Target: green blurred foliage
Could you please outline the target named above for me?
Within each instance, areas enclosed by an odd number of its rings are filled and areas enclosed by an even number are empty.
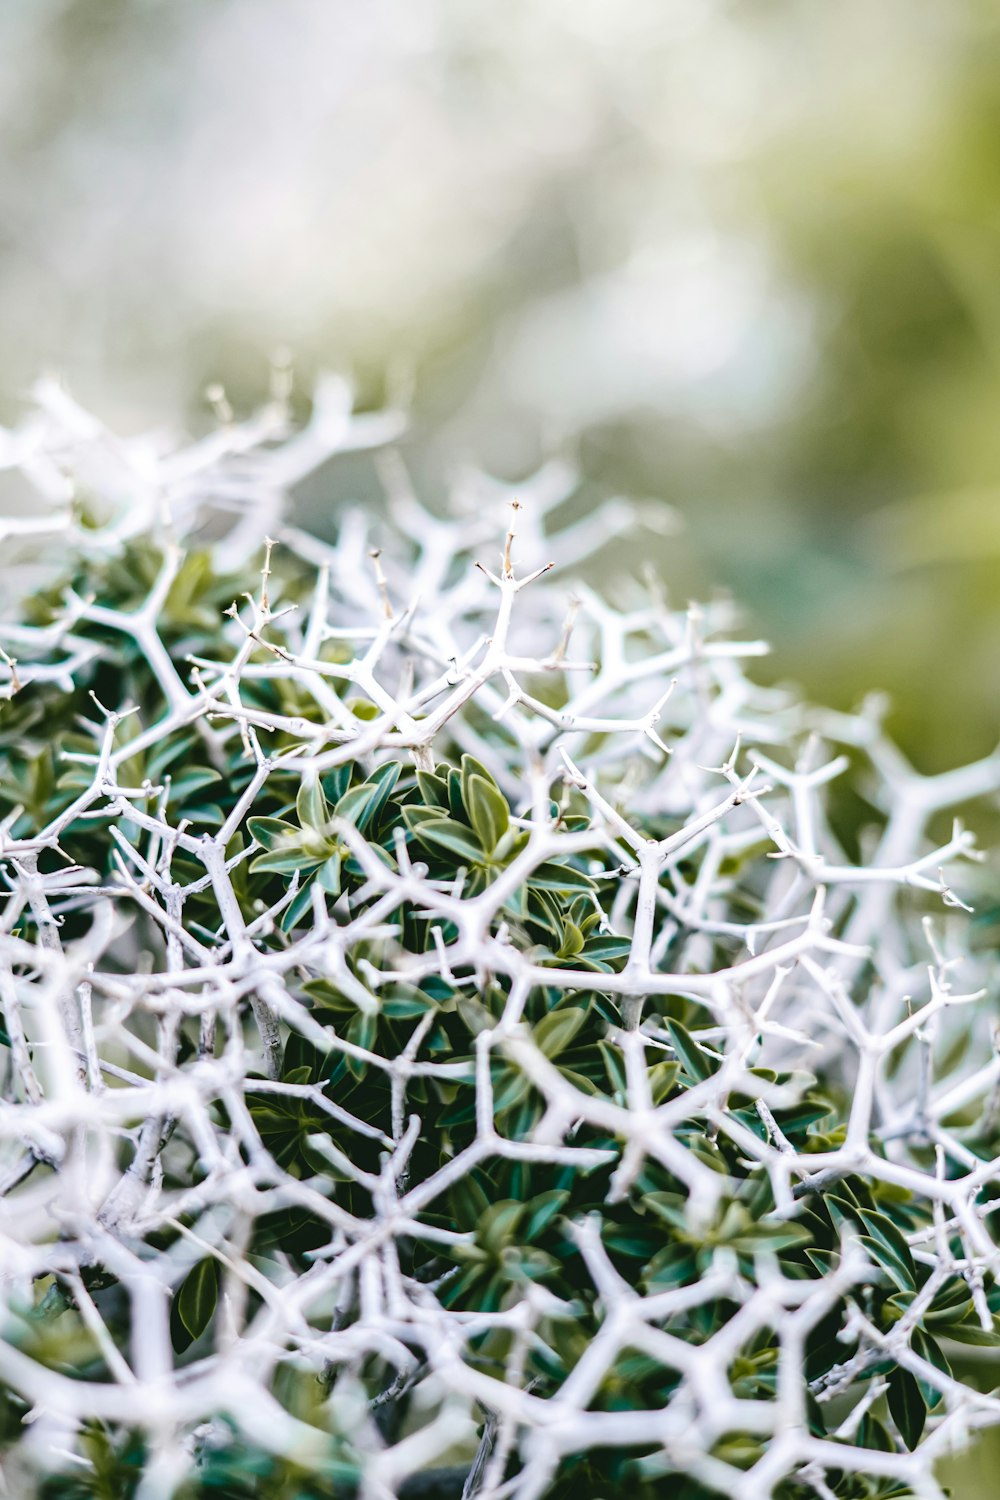
[[[379,0],[369,16],[340,3],[178,5],[42,0],[8,6],[0,18],[0,183],[10,210],[0,240],[0,397],[8,416],[30,375],[55,360],[80,396],[132,425],[177,409],[206,380],[222,376],[237,407],[260,396],[274,339],[294,347],[302,391],[323,364],[352,368],[372,401],[405,372],[414,381],[416,426],[407,456],[431,495],[458,450],[516,479],[554,447],[579,454],[590,486],[663,497],[686,516],[688,540],[657,543],[651,555],[680,594],[730,588],[776,645],[775,670],[844,705],[877,686],[894,696],[893,728],[918,763],[931,769],[990,748],[1000,733],[994,683],[1000,622],[1000,11],[986,0],[844,0],[832,8],[798,0],[707,0],[682,6],[485,5]],[[625,569],[651,554],[646,538],[619,537],[612,555]]]

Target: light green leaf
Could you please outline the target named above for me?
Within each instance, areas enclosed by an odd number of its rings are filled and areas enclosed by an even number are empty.
[[[564,926],[561,942],[557,951],[557,957],[566,960],[571,959],[580,953],[584,945],[584,937],[579,927],[571,921],[567,921]]]
[[[792,1222],[772,1223],[760,1221],[747,1227],[745,1231],[730,1242],[739,1253],[754,1254],[764,1250],[776,1251],[802,1247],[812,1241],[810,1230],[803,1225]]]
[[[935,1337],[947,1339],[971,1346],[995,1348],[1000,1346],[1000,1334],[995,1327],[991,1330],[984,1330],[977,1321],[939,1325],[935,1327]]]
[[[248,820],[248,829],[252,837],[266,850],[270,851],[283,845],[287,846],[298,842],[299,829],[290,822],[272,817],[253,817]]]
[[[469,791],[469,783],[472,776],[478,776],[499,791],[495,779],[485,765],[476,758],[470,754],[466,753],[461,756],[460,777],[461,800],[467,812],[471,817],[471,799]]]
[[[251,872],[265,872],[289,875],[314,866],[319,862],[316,856],[306,851],[300,845],[285,849],[275,849],[262,854],[253,859],[250,866]]]
[[[556,1057],[569,1046],[580,1030],[586,1020],[587,1010],[581,1006],[574,1006],[549,1012],[533,1028],[534,1039],[540,1051],[548,1058]]]
[[[476,1236],[478,1242],[495,1255],[499,1254],[509,1242],[524,1212],[525,1205],[514,1200],[503,1200],[489,1206],[479,1219]]]
[[[460,860],[475,863],[481,862],[484,857],[484,852],[471,830],[453,820],[442,816],[431,818],[414,818],[413,813],[424,809],[403,808],[404,818],[408,826],[419,842],[437,852],[443,851],[452,855],[457,855]]]
[[[424,803],[429,807],[433,807],[447,811],[449,807],[448,786],[445,778],[435,773],[418,770],[416,776],[419,791]]]
[[[464,781],[463,792],[466,809],[473,827],[486,851],[490,852],[494,850],[509,826],[509,811],[506,801],[492,780],[488,780],[474,772]]]
[[[296,812],[302,826],[324,831],[329,821],[329,811],[322,785],[317,778],[311,781],[302,781],[296,799]]]

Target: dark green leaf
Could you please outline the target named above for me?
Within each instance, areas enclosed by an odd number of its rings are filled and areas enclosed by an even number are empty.
[[[917,1285],[916,1269],[910,1249],[901,1231],[887,1216],[879,1212],[860,1208],[859,1213],[860,1219],[869,1233],[883,1248],[903,1279],[905,1285],[911,1290],[915,1290]],[[889,1267],[885,1258],[879,1257],[879,1263]]]
[[[912,1351],[947,1377],[951,1377],[951,1367],[936,1341],[921,1328],[915,1328],[911,1336]],[[930,1410],[936,1409],[943,1399],[941,1390],[929,1381],[918,1376],[918,1382],[926,1404]]]
[[[218,1297],[218,1265],[214,1258],[209,1257],[198,1262],[187,1275],[175,1296],[177,1315],[191,1341],[197,1340],[207,1327],[213,1315]]]
[[[304,914],[310,911],[312,906],[311,879],[307,879],[300,887],[282,914],[281,921],[281,930],[285,932],[291,931]]]
[[[568,1201],[570,1196],[569,1191],[564,1189],[555,1189],[535,1196],[527,1206],[529,1217],[524,1233],[525,1238],[530,1241],[540,1236],[549,1225],[557,1216]]]
[[[898,1365],[888,1376],[888,1404],[890,1412],[907,1448],[912,1451],[918,1445],[926,1420],[926,1407],[918,1383],[910,1371]]]

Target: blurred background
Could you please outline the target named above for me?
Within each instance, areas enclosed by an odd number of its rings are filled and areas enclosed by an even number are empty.
[[[653,558],[681,602],[722,586],[745,604],[748,627],[775,642],[774,672],[841,706],[877,685],[892,694],[892,729],[925,770],[991,749],[1000,735],[997,684],[1000,609],[1000,7],[987,0],[466,0],[4,0],[0,23],[0,421],[13,421],[40,371],[60,372],[78,398],[127,431],[165,420],[196,429],[212,420],[201,392],[220,379],[238,411],[262,397],[275,345],[291,350],[301,392],[323,366],[352,373],[366,402],[412,387],[415,421],[405,452],[423,492],[434,501],[455,461],[473,458],[509,480],[524,476],[547,454],[575,457],[585,475],[580,504],[608,491],[662,500],[683,515],[685,530],[615,538],[616,563]],[[359,470],[349,479],[359,499],[374,479]]]
[[[473,460],[514,481],[554,454],[576,460],[584,477],[578,503],[621,492],[670,505],[685,523],[609,539],[609,566],[654,561],[680,603],[722,587],[743,601],[749,629],[774,641],[773,675],[797,678],[812,695],[846,707],[876,685],[891,692],[893,732],[925,771],[992,749],[1000,735],[1000,10],[989,0],[304,0],[3,0],[0,16],[0,422],[15,421],[39,372],[59,372],[79,399],[126,432],[166,422],[198,431],[213,421],[202,392],[220,380],[238,412],[264,396],[273,348],[292,351],[300,393],[323,367],[352,373],[367,404],[410,390],[415,420],[403,452],[426,499],[438,504],[453,465]],[[995,1493],[997,1441],[951,1473],[961,1500]],[[311,503],[375,493],[370,465],[328,475]]]

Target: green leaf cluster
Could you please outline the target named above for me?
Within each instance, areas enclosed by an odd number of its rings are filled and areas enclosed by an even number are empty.
[[[623,1195],[612,1190],[625,1142],[612,1126],[574,1125],[573,1144],[605,1154],[585,1168],[498,1154],[479,1161],[395,1240],[399,1274],[433,1291],[444,1308],[481,1320],[467,1356],[480,1372],[507,1379],[513,1336],[502,1317],[539,1286],[548,1294],[526,1357],[524,1378],[538,1398],[556,1398],[600,1332],[607,1311],[582,1256],[577,1227],[591,1220],[617,1274],[644,1294],[696,1287],[722,1263],[752,1285],[771,1271],[818,1284],[837,1266],[846,1240],[863,1245],[872,1271],[808,1333],[805,1354],[809,1430],[836,1443],[840,1411],[823,1393],[846,1354],[841,1336],[852,1299],[881,1335],[910,1319],[909,1348],[925,1365],[950,1375],[957,1345],[1000,1347],[999,1324],[984,1330],[965,1279],[953,1274],[925,1296],[935,1265],[913,1242],[932,1222],[930,1206],[852,1173],[796,1192],[793,1211],[778,1211],[767,1170],[739,1145],[742,1136],[772,1139],[754,1096],[729,1093],[719,1120],[679,1114],[676,1144],[720,1176],[720,1203],[708,1223],[692,1216],[686,1183],[652,1155],[643,1160]],[[275,1281],[309,1275],[332,1241],[324,1200],[358,1223],[375,1218],[373,1188],[398,1131],[391,1070],[420,1028],[418,1058],[450,1066],[409,1076],[405,1108],[421,1122],[406,1171],[409,1183],[427,1182],[477,1140],[476,1036],[501,1020],[512,994],[508,976],[427,962],[457,935],[448,917],[405,905],[347,948],[339,971],[290,964],[284,983],[315,1024],[309,1034],[285,1028],[280,1078],[247,1080],[247,1116],[273,1169],[306,1191],[285,1196],[270,1182],[243,1249],[257,1276]],[[530,843],[525,818],[481,759],[454,750],[428,770],[371,754],[304,778],[281,764],[293,738],[261,730],[275,764],[226,850],[239,909],[248,926],[272,909],[277,919],[255,938],[262,960],[281,959],[312,920],[315,903],[352,921],[372,910],[381,894],[378,872],[420,863],[435,886],[473,901],[511,869]],[[535,864],[505,895],[493,918],[539,977],[524,999],[523,1025],[543,1059],[582,1094],[619,1109],[630,1098],[618,992],[607,980],[622,970],[631,949],[612,912],[622,870],[615,850],[595,836],[594,848]],[[161,683],[131,636],[80,620],[46,654],[52,666],[71,648],[82,656],[70,682],[34,682],[0,708],[0,797],[16,834],[46,826],[89,782],[101,728],[91,698],[139,713],[117,726],[116,745],[124,750],[165,712]],[[259,1448],[234,1424],[200,1447],[182,1497],[355,1494],[362,1460],[327,1397],[337,1372],[316,1373],[291,1357],[279,1363],[274,1394],[328,1437],[328,1459],[305,1471]],[[253,773],[236,732],[210,751],[193,726],[180,725],[121,761],[121,783],[145,791],[135,802],[201,834],[219,827],[236,807]],[[646,1087],[655,1110],[709,1081],[723,1063],[713,1014],[691,999],[664,995],[647,1008],[659,1040],[646,1054]],[[226,660],[219,608],[251,580],[219,578],[200,552],[184,561],[165,602],[160,636],[179,675],[194,658]],[[551,1496],[600,1497],[618,1493],[706,1500],[712,1491],[639,1449],[565,1456],[552,1480]],[[939,1390],[901,1363],[873,1359],[858,1368],[856,1387],[884,1375],[887,1389],[868,1409],[854,1441],[875,1451],[912,1450],[943,1403]],[[67,1283],[40,1283],[17,1337],[34,1358],[86,1381],[110,1374]],[[785,1091],[773,1125],[802,1158],[841,1143],[847,1104],[836,1083],[755,1069],[759,1082]],[[222,1258],[186,1256],[171,1298],[170,1333],[179,1363],[206,1358],[218,1337]],[[90,1467],[57,1493],[76,1496],[132,1495],[146,1459],[140,1436],[93,1423],[84,1432]],[[647,1351],[625,1350],[597,1384],[593,1411],[657,1410],[677,1391],[679,1371]],[[489,1077],[497,1135],[516,1146],[534,1142],[548,1104],[511,1052],[490,1052]],[[121,609],[140,608],[163,560],[152,544],[136,544],[108,565],[82,564],[71,581],[75,593]],[[351,1372],[390,1439],[420,1419],[420,1405],[383,1353],[373,1349]],[[733,1394],[752,1402],[776,1400],[782,1329],[752,1330],[728,1371]],[[209,948],[222,930],[218,902],[195,857],[178,847],[171,873],[186,889],[186,929]],[[70,821],[59,842],[65,856],[109,880],[117,857],[108,819],[89,814]],[[674,1340],[705,1345],[737,1315],[735,1302],[692,1302],[659,1321]],[[246,687],[247,706],[315,720],[318,709],[287,679],[259,677]],[[179,1119],[164,1158],[164,1192],[193,1190],[202,1172],[197,1145]],[[111,1267],[95,1266],[105,1320],[123,1351],[138,1336]],[[826,1478],[838,1500],[887,1500],[906,1491],[847,1468]],[[717,1457],[746,1468],[765,1451],[759,1434],[739,1431],[719,1440]],[[182,1069],[204,1046],[197,1015],[180,1023],[174,1065]],[[140,909],[133,914],[136,948],[162,949],[162,930]],[[209,1103],[214,1128],[236,1138],[231,1103],[222,1092]],[[12,1443],[25,1403],[8,1389],[0,1441]],[[179,1247],[181,1234],[157,1229],[139,1247],[148,1255]],[[59,617],[64,595],[39,598],[32,613],[41,627]],[[363,1317],[358,1290],[331,1314],[345,1328]],[[273,583],[289,599],[301,598],[303,582],[293,565]],[[590,825],[581,800],[556,811],[578,834]],[[784,1481],[776,1500],[806,1500],[808,1484]],[[68,938],[87,924],[72,906],[59,915]],[[462,1478],[442,1473],[439,1493],[461,1493]],[[1000,1314],[1000,1288],[983,1288],[991,1315]],[[402,955],[392,983],[371,981]],[[23,913],[24,935],[38,938],[36,915]],[[963,1244],[952,1227],[948,1244],[960,1261]],[[181,1229],[197,1227],[195,1210],[183,1213]],[[249,1316],[264,1305],[251,1286]]]

